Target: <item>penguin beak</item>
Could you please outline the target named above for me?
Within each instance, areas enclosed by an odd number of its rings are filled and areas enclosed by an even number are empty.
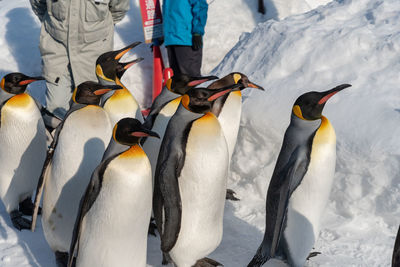
[[[19,82],[18,85],[22,85],[20,86],[26,85],[39,80],[44,80],[44,78],[40,76],[38,77],[27,77],[27,79],[25,79]]]
[[[193,87],[208,81],[218,79],[218,77],[216,76],[204,76],[202,77],[195,77],[191,78],[194,79],[188,83],[188,86]]]
[[[127,62],[122,63],[120,62],[121,63],[117,63],[121,65],[123,70],[126,70],[132,66],[138,63],[139,62],[140,62],[145,58],[137,58],[137,59]]]
[[[100,86],[98,90],[97,88],[95,91],[92,92],[96,95],[103,95],[112,90],[118,90],[123,89],[123,87],[119,85],[106,85],[104,86]]]
[[[247,87],[259,89],[263,91],[265,91],[264,88],[258,85],[251,82],[250,81],[247,85]]]
[[[142,42],[135,42],[126,47],[120,50],[116,51],[116,56],[114,58],[115,60],[119,60],[122,56],[128,52],[133,48],[140,44]]]
[[[136,131],[131,133],[132,136],[139,137],[145,137],[149,136],[159,138],[160,140],[160,136],[155,132],[149,130],[145,128],[141,128],[143,129],[140,129],[140,131]]]
[[[210,101],[210,102],[215,100],[224,95],[229,93],[237,88],[241,87],[240,86],[240,84],[234,84],[229,86],[216,90],[216,93],[213,94],[206,100]]]
[[[322,98],[318,101],[318,104],[321,105],[325,104],[331,97],[340,91],[353,85],[347,84],[343,84],[327,91],[320,93],[322,94]]]

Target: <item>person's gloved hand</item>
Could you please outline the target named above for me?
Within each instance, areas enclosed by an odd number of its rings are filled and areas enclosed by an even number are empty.
[[[194,33],[192,36],[192,49],[196,51],[202,48],[203,45],[202,40],[202,36],[199,34]]]

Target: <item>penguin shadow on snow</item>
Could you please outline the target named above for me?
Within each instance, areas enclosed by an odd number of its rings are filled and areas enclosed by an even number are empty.
[[[90,147],[94,147],[101,148],[105,150],[105,145],[101,139],[97,138],[92,138],[87,141],[84,146],[83,158],[79,167],[77,171],[73,177],[64,185],[60,193],[59,197],[55,206],[57,207],[70,206],[69,199],[71,199],[71,194],[74,195],[76,190],[77,184],[82,177],[82,172],[86,172],[87,166],[82,162],[87,162],[93,155],[94,151],[89,150]],[[72,218],[68,217],[69,218],[64,218],[62,214],[58,213],[56,209],[53,209],[52,213],[49,218],[49,222],[51,221],[55,222],[58,220],[69,220],[74,226],[77,217]],[[79,197],[79,203],[84,194]],[[88,177],[88,184],[90,180],[90,177]],[[86,190],[86,186],[83,191],[84,193]]]
[[[226,202],[224,218],[224,224],[223,237],[221,242],[217,249],[208,256],[211,258],[218,261],[226,266],[233,267],[238,267],[247,266],[255,254],[264,237],[264,232],[254,226],[239,218],[234,213],[235,208],[233,204],[229,202]],[[296,223],[298,231],[295,232],[297,240],[311,240],[314,244],[315,240],[315,235],[309,236],[308,233],[313,232],[313,226],[302,214],[295,212],[291,214]],[[262,266],[269,267],[287,267],[289,265],[279,260],[274,259]],[[314,266],[312,259],[306,262],[305,266]],[[316,250],[313,249],[311,252]]]
[[[14,8],[8,12],[6,16],[8,19],[6,26],[5,40],[9,50],[17,64],[18,71],[28,73],[32,71],[32,69],[40,73],[40,64],[41,60],[39,48],[38,49],[39,44],[40,28],[37,22],[35,21],[33,12],[27,8]]]
[[[4,69],[4,64],[0,69],[0,78],[10,72],[21,72],[31,76],[37,76],[41,74],[41,58],[39,48],[40,24],[38,24],[34,17],[34,13],[28,8],[14,8],[7,13],[6,16],[8,20],[7,24],[5,25],[6,29],[5,39],[6,45],[10,52],[14,60],[17,64],[17,69]],[[45,86],[41,83],[33,83],[28,88],[29,92],[32,92],[32,96],[39,99],[41,95],[44,95]]]
[[[215,251],[208,256],[210,258],[219,262],[225,266],[234,267],[238,267],[247,266],[257,249],[263,238],[264,233],[259,229],[238,217],[234,214],[235,208],[232,202],[226,201],[225,205],[223,225],[223,236],[220,244]]]

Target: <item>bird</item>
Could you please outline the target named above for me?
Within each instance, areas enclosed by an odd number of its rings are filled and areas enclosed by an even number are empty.
[[[140,44],[140,42],[135,42],[119,50],[106,52],[99,56],[96,61],[96,73],[99,83],[106,85],[119,85],[123,87],[123,90],[112,91],[106,94],[102,98],[101,105],[106,110],[110,117],[111,121],[111,125],[115,125],[120,119],[127,117],[137,118],[142,122],[144,121],[140,106],[135,98],[127,88],[122,84],[121,79],[126,70],[137,63],[143,60],[143,58],[139,58],[126,62],[120,62],[120,59],[130,50]]]
[[[342,84],[330,90],[319,92],[314,91],[305,93],[298,97],[293,106],[291,116],[291,120],[283,139],[282,147],[277,160],[268,189],[266,203],[266,224],[264,238],[255,255],[247,267],[260,266],[274,258],[285,261],[291,266],[298,267],[304,265],[319,233],[321,215],[328,201],[334,176],[336,159],[336,137],[334,129],[329,121],[322,113],[325,104],[333,95],[346,88],[352,86],[349,84]]]
[[[55,253],[57,263],[63,266],[66,265],[75,219],[78,212],[79,202],[90,180],[91,174],[100,162],[112,134],[112,127],[106,111],[99,106],[101,96],[109,91],[123,89],[118,85],[104,85],[89,81],[81,84],[75,88],[72,97],[72,104],[65,117],[56,129],[54,139],[48,152],[46,161],[42,169],[42,174],[38,184],[35,202],[35,208],[39,204],[41,193],[44,187],[42,221],[43,231],[46,239],[51,248]]]
[[[184,95],[176,112],[169,121],[161,146],[155,173],[155,185],[153,199],[153,211],[157,227],[161,237],[161,248],[164,254],[176,265],[182,267],[188,267],[198,264],[210,264],[217,267],[219,263],[205,257],[217,247],[222,237],[222,226],[229,158],[227,144],[222,130],[217,118],[211,111],[213,102],[237,87],[237,84],[217,90],[212,90],[205,88],[193,88]]]
[[[101,163],[94,171],[81,203],[75,225],[70,249],[69,266],[72,266],[74,251],[77,250],[76,266],[122,266],[146,266],[147,235],[148,223],[150,219],[152,206],[152,187],[151,168],[148,158],[139,144],[140,137],[149,136],[159,138],[158,134],[149,130],[142,126],[141,122],[133,118],[123,118],[115,125],[112,138]]]
[[[41,77],[30,77],[18,72],[14,72],[6,75],[1,79],[0,86],[2,90],[0,92],[0,148],[0,197],[7,211],[10,215],[13,226],[18,230],[29,229],[31,225],[31,221],[21,216],[24,215],[32,216],[33,206],[31,198],[40,175],[41,168],[46,156],[46,135],[44,123],[40,111],[39,104],[26,90],[29,83],[45,79]]]
[[[169,120],[176,111],[184,94],[191,89],[207,81],[219,78],[215,76],[192,77],[185,74],[180,74],[172,76],[167,82],[166,86],[162,89],[161,93],[157,96],[152,105],[149,113],[144,123],[144,127],[151,129],[160,135],[160,139],[150,138],[151,139],[143,138],[142,141],[142,146],[150,161],[152,168],[152,176],[154,176],[160,146]]]
[[[213,109],[212,111],[217,117],[221,125],[227,142],[229,154],[229,160],[231,161],[232,156],[237,140],[241,117],[242,103],[242,95],[241,90],[248,88],[254,88],[265,91],[262,87],[251,82],[245,74],[238,72],[233,72],[210,84],[207,88],[212,89],[220,88],[232,84],[239,84],[240,86],[235,90],[217,99],[213,105]],[[236,201],[240,200],[235,195],[236,193],[231,189],[228,188],[226,198],[230,200]]]

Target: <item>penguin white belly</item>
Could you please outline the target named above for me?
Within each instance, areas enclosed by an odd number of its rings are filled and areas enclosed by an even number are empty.
[[[140,106],[130,92],[126,89],[127,88],[115,91],[113,95],[105,102],[104,108],[107,112],[110,118],[111,124],[113,128],[117,122],[121,119],[127,117],[135,118],[142,122],[143,122],[143,117],[141,113]]]
[[[178,267],[190,267],[194,265],[196,261],[206,256],[214,250],[219,244],[222,238],[223,224],[223,215],[225,199],[229,157],[225,138],[218,122],[213,114],[209,113],[194,122],[190,131],[186,146],[186,156],[181,175],[178,179],[179,183],[182,207],[182,212],[181,227],[177,241],[175,245],[170,252],[171,257]]]
[[[176,111],[180,103],[181,97],[179,97],[169,102],[169,103],[163,107],[159,113],[154,122],[151,130],[159,134],[160,138],[147,138],[145,143],[143,144],[143,148],[148,157],[151,164],[152,170],[152,177],[154,177],[160,148],[165,132],[167,126],[170,119]]]
[[[77,214],[80,201],[90,180],[91,175],[93,171],[101,161],[105,149],[111,137],[112,130],[107,113],[101,108],[97,106],[88,106],[74,112],[67,118],[61,131],[51,164],[46,174],[47,177],[44,192],[42,222],[46,239],[53,251],[60,251],[65,252],[69,251],[73,228]]]
[[[221,127],[222,128],[227,142],[229,153],[229,159],[231,159],[236,143],[239,129],[240,125],[241,116],[242,100],[242,96],[240,91],[234,91],[229,94],[221,111],[218,117]]]
[[[304,266],[306,259],[311,251],[316,240],[319,234],[320,219],[329,198],[334,176],[336,159],[336,139],[334,130],[327,120],[323,121],[313,140],[311,155],[311,159],[307,171],[300,184],[295,190],[289,200],[287,215],[287,224],[284,233],[284,238],[288,245],[288,254],[289,260],[293,266]]]
[[[44,124],[39,111],[33,99],[27,94],[22,94],[11,97],[2,108],[1,113],[0,140],[0,195],[8,213],[17,209],[19,202],[32,195],[36,187],[46,155],[46,137]]]
[[[110,267],[114,266],[123,267],[146,267],[147,239],[148,227],[151,214],[152,200],[152,182],[151,177],[150,164],[142,149],[138,146],[131,148],[131,149],[112,161],[105,170],[103,182],[100,192],[91,208],[84,218],[82,224],[82,230],[79,242],[79,250],[77,260],[77,266],[83,266]]]

